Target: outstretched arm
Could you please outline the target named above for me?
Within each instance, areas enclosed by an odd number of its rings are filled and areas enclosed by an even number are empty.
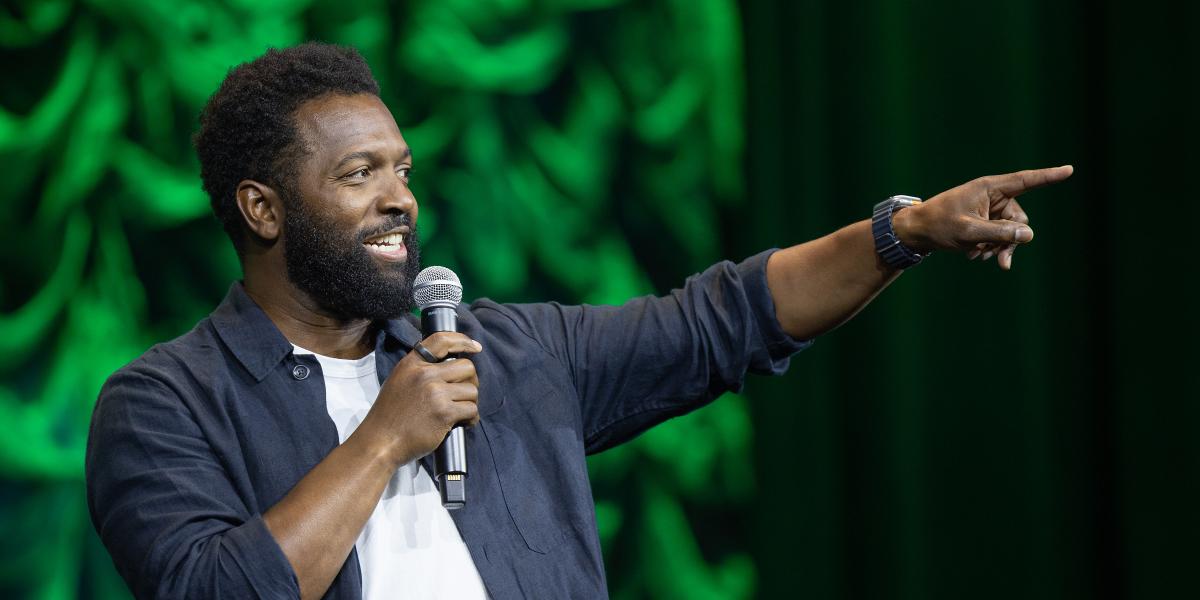
[[[809,339],[833,329],[853,316],[901,273],[884,265],[876,253],[870,220],[863,220],[821,238],[782,250],[771,256],[767,266],[767,280],[775,305],[777,318],[785,331],[795,339]],[[1074,171],[1070,165],[980,178],[941,193],[922,203],[894,213],[893,228],[898,238],[912,250],[922,253],[934,250],[965,250],[970,258],[996,256],[999,266],[1006,270],[1011,268],[1013,252],[1017,246],[1033,239],[1028,217],[1014,198],[1027,191],[1066,179]]]

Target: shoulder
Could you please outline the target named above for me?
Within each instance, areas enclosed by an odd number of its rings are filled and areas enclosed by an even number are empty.
[[[137,358],[116,371],[109,377],[101,389],[97,406],[98,411],[103,403],[130,396],[132,392],[141,392],[152,390],[181,396],[189,395],[192,390],[212,378],[213,371],[224,366],[227,362],[222,344],[215,332],[209,318],[205,318],[185,334],[171,340],[154,345]]]
[[[92,414],[86,451],[85,469],[90,480],[118,465],[128,465],[125,460],[166,439],[177,445],[183,443],[181,436],[197,436],[199,428],[197,414],[209,410],[204,407],[212,404],[214,376],[210,372],[226,363],[221,357],[220,343],[206,318],[180,337],[153,346],[140,356],[111,375],[101,388]]]
[[[551,303],[539,304],[502,304],[488,298],[482,298],[474,301],[459,311],[460,315],[465,313],[490,330],[495,329],[512,329],[525,330],[530,329],[534,322],[540,319],[541,315],[549,311]]]
[[[555,302],[519,304],[502,304],[487,298],[483,298],[474,301],[464,309],[460,309],[460,315],[476,322],[491,338],[519,345],[535,344],[548,351],[550,346],[556,345],[547,337],[552,337],[554,333],[563,331],[567,314],[579,307],[565,306]]]

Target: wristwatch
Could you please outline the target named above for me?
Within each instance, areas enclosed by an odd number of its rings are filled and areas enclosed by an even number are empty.
[[[883,262],[888,266],[895,269],[905,269],[920,263],[928,254],[917,253],[903,244],[895,234],[893,227],[893,216],[895,212],[920,203],[921,199],[913,196],[897,195],[890,197],[875,205],[872,220],[872,233],[874,238],[876,250]]]

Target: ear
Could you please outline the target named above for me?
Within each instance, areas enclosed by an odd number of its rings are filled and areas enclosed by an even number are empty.
[[[236,192],[236,202],[245,224],[251,232],[260,238],[269,241],[275,241],[280,235],[285,214],[282,199],[271,187],[253,180],[242,180],[238,185]]]

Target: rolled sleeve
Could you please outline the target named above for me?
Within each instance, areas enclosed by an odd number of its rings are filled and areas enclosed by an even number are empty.
[[[767,354],[766,360],[753,361],[749,366],[750,371],[757,374],[778,375],[786,371],[791,355],[808,348],[814,340],[796,340],[784,331],[778,320],[776,309],[767,281],[766,266],[769,259],[779,249],[770,249],[750,257],[735,266],[751,312],[754,316],[758,333]]]
[[[138,598],[299,598],[299,587],[292,568],[259,514],[248,509],[223,465],[221,449],[212,448],[203,433],[205,425],[194,418],[186,392],[151,375],[122,370],[112,377],[102,390],[93,417],[86,458],[88,503],[91,517],[118,570]]]

